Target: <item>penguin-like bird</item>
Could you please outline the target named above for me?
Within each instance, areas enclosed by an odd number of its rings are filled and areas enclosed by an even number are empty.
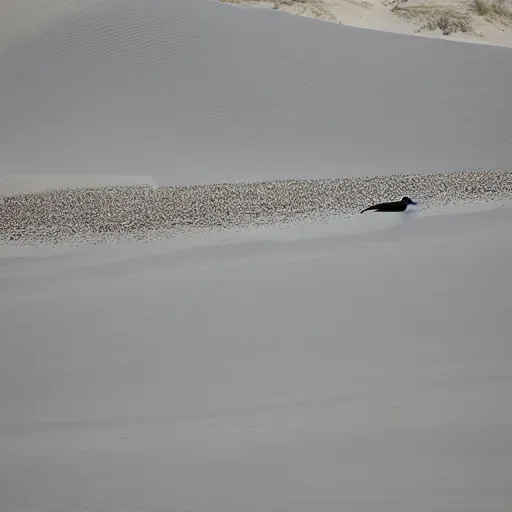
[[[406,210],[408,205],[415,205],[418,204],[409,198],[409,197],[405,196],[399,201],[393,202],[388,202],[376,204],[369,207],[361,211],[361,213],[372,210],[384,212],[401,212]]]

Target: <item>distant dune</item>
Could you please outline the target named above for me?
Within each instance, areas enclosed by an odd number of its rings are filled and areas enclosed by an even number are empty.
[[[222,2],[248,6],[270,8],[290,13],[363,28],[407,34],[414,34],[437,38],[446,38],[452,40],[512,47],[512,2],[508,0],[357,0],[278,0],[274,1],[258,0],[218,0]]]

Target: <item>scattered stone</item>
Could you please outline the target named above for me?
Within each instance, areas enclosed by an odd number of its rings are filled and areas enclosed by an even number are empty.
[[[188,231],[282,223],[296,220],[358,214],[361,209],[373,203],[399,199],[405,195],[412,197],[423,207],[512,198],[512,171],[504,170],[485,171],[329,179],[297,179],[248,183],[231,183],[175,187],[125,186],[112,186],[101,188],[62,189],[0,197],[0,244],[46,245],[150,239],[161,237],[169,237]]]

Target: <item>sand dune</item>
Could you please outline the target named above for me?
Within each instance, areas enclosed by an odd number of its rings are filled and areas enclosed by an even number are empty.
[[[310,17],[346,25],[376,30],[475,43],[512,47],[512,3],[508,0],[325,0],[218,0],[232,5],[269,8],[296,15]]]
[[[1,54],[0,143],[3,173],[96,173],[151,176],[160,184],[191,184],[295,178],[330,177],[505,168],[510,167],[510,142],[512,135],[512,105],[509,99],[512,82],[512,54],[508,49],[451,43],[327,24],[261,9],[240,9],[204,0],[98,1],[20,43]]]
[[[508,512],[512,501],[512,414],[509,404],[512,391],[510,233],[511,220],[512,54],[508,49],[454,43],[340,26],[262,9],[239,9],[206,0],[3,0],[0,11],[0,511],[47,512],[217,511]],[[360,207],[404,193],[420,200],[412,214],[358,214]]]
[[[268,510],[380,511],[483,510],[504,512],[509,507],[512,470],[510,392],[510,274],[509,269],[511,209],[414,219],[360,234],[328,236],[271,242],[257,236],[249,243],[226,242],[226,234],[209,244],[187,249],[179,245],[108,246],[38,259],[18,257],[2,261],[0,392],[0,442],[2,479],[1,508],[7,510],[207,510],[211,511]]]

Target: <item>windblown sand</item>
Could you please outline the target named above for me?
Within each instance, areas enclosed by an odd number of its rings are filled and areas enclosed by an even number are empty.
[[[79,0],[83,11],[65,20],[41,25],[31,37],[20,37],[18,44],[0,49],[1,173],[62,174],[150,175],[161,185],[195,185],[305,178],[328,178],[509,168],[512,133],[512,51],[481,45],[459,44],[351,28],[261,9],[241,9],[206,0],[149,0],[97,1]],[[49,1],[32,0],[41,7]]]
[[[512,52],[504,48],[437,41],[315,21],[270,10],[237,8],[206,0],[2,0],[0,10],[0,512],[184,512],[510,512],[512,500],[512,314],[512,236],[512,178],[511,169],[512,111]],[[362,3],[329,1],[344,22],[395,30],[387,22],[415,29],[381,5],[366,10]],[[412,215],[359,213],[366,205],[409,195],[425,210]],[[416,0],[409,0],[402,8],[413,11]],[[103,243],[137,239],[143,243]]]
[[[512,172],[505,170],[488,171],[334,179],[290,180],[177,187],[119,186],[95,188],[61,189],[3,197],[0,201],[0,240],[5,243],[44,244],[90,240],[122,240],[152,236],[170,236],[191,228],[209,229],[281,222],[322,215],[351,215],[374,202],[398,199],[405,194],[418,200],[423,207],[512,197]]]

